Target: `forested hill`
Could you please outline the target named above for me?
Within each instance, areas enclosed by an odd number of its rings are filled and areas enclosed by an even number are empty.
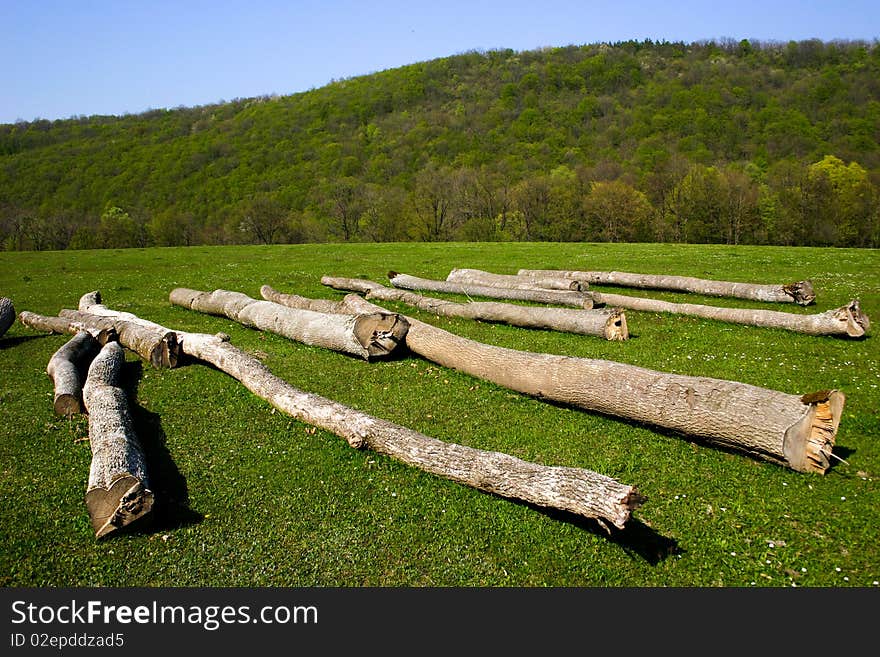
[[[54,249],[159,245],[342,240],[506,240],[665,241],[880,246],[880,48],[877,43],[808,41],[783,43],[732,42],[691,44],[638,42],[563,47],[525,52],[506,50],[466,53],[340,81],[307,92],[116,117],[95,116],[0,125],[0,247],[7,249]]]

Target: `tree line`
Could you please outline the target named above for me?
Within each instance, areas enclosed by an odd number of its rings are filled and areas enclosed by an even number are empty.
[[[812,41],[781,44],[741,42],[596,44],[516,53],[510,50],[467,53],[346,80],[293,96],[255,98],[118,117],[83,117],[0,126],[0,249],[117,248],[131,246],[337,241],[661,241],[873,247],[880,245],[880,55],[877,43]]]

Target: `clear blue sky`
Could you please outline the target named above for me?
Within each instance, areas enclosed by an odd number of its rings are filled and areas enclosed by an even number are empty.
[[[0,0],[0,123],[39,118],[56,119],[79,115],[137,113],[152,108],[173,108],[273,93],[284,95],[322,86],[331,81],[477,49],[511,48],[517,50],[633,39],[646,39],[690,42],[709,39],[757,39],[766,41],[856,39],[871,41],[880,38],[880,0],[795,1],[739,0],[700,2],[605,0],[513,0],[485,2],[452,0],[373,2],[334,1],[130,0]]]

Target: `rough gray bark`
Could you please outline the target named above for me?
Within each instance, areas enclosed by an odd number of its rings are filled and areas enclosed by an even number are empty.
[[[261,296],[265,299],[292,308],[296,308],[325,313],[345,314],[349,314],[341,302],[324,299],[312,299],[298,295],[283,293],[276,290],[268,285],[261,286]]]
[[[102,346],[109,341],[118,341],[118,335],[112,323],[103,318],[99,318],[95,316],[90,316],[101,324],[103,328],[93,325],[86,324],[68,318],[57,316],[46,316],[28,311],[22,311],[19,315],[19,321],[25,326],[34,330],[50,333],[75,335],[81,331],[88,331]]]
[[[54,397],[53,404],[56,414],[67,416],[83,412],[82,399],[83,372],[87,371],[88,365],[100,350],[102,346],[95,337],[85,330],[80,330],[52,355],[47,366],[47,373],[54,383]]]
[[[301,391],[274,375],[257,359],[236,348],[221,336],[175,331],[183,354],[210,364],[238,380],[252,392],[295,419],[326,430],[345,439],[354,449],[368,448],[433,474],[504,497],[523,501],[539,506],[564,511],[622,528],[645,499],[635,488],[603,475],[582,468],[542,465],[524,461],[502,453],[481,450],[438,440],[311,393]]]
[[[402,289],[390,288],[368,280],[324,276],[320,281],[324,284],[335,289],[362,293],[369,299],[384,301],[398,301],[440,316],[464,318],[490,322],[500,322],[519,327],[550,330],[602,337],[608,340],[626,340],[629,336],[625,313],[618,309],[584,309],[528,306],[498,302],[476,302],[460,303],[429,297]],[[284,300],[284,296],[268,286],[263,286],[262,293],[265,298],[282,303],[300,303],[302,298]]]
[[[391,285],[397,288],[432,291],[530,302],[557,305],[569,306],[588,309],[593,307],[593,302],[588,293],[575,291],[553,290],[545,290],[537,288],[518,289],[486,285],[476,285],[426,279],[391,271],[388,275]]]
[[[384,312],[363,314],[355,316],[294,308],[270,301],[254,299],[242,293],[220,290],[205,292],[183,288],[176,288],[168,295],[172,304],[204,313],[225,316],[246,326],[268,331],[309,345],[318,346],[353,355],[368,360],[389,356],[403,340],[408,324],[397,314]]]
[[[121,373],[125,358],[122,346],[116,342],[108,342],[90,364],[83,392],[84,402],[89,415],[89,434],[92,456],[85,500],[97,539],[102,537],[130,524],[151,511],[154,498],[149,483],[144,455],[133,428],[126,393],[119,385]]]
[[[62,309],[59,314],[61,318],[69,320],[73,326],[86,326],[94,330],[112,331],[116,333],[121,344],[136,353],[157,368],[172,368],[177,366],[179,357],[179,346],[176,340],[176,334],[162,330],[158,325],[150,326],[121,318],[131,313],[120,313],[117,317],[106,313],[102,315],[76,310]]]
[[[12,300],[6,297],[0,297],[0,337],[2,337],[15,321],[16,313]]]
[[[545,276],[528,276],[497,274],[475,269],[457,268],[452,270],[445,280],[456,283],[520,289],[546,289],[576,291],[588,290],[589,286],[586,281],[549,274]]]
[[[864,337],[870,326],[869,317],[862,311],[858,300],[853,300],[848,304],[822,313],[806,314],[760,309],[729,308],[696,304],[687,304],[590,291],[594,304],[599,305],[604,304],[615,307],[648,312],[661,312],[693,316],[726,322],[760,327],[775,328],[812,335],[835,335],[856,338]]]
[[[845,400],[843,393],[833,390],[802,396],[788,394],[734,381],[672,374],[605,360],[569,357],[521,351],[488,345],[464,338],[409,317],[410,327],[406,340],[409,349],[430,361],[532,396],[668,429],[718,445],[731,448],[805,472],[826,472]],[[354,313],[380,309],[355,294],[349,294],[344,300]]]
[[[645,498],[633,487],[583,468],[542,465],[521,460],[506,454],[476,449],[432,438],[402,426],[374,417],[331,400],[299,390],[272,374],[262,363],[218,337],[202,334],[178,333],[185,354],[211,364],[239,381],[252,392],[283,412],[301,421],[326,430],[345,439],[351,447],[376,451],[438,476],[507,498],[520,500],[542,507],[561,510],[622,528]]]
[[[548,277],[557,277],[575,280],[590,284],[599,284],[648,289],[680,291],[712,296],[729,297],[769,302],[790,302],[805,306],[814,302],[816,296],[810,280],[799,281],[789,284],[759,284],[723,281],[682,276],[645,274],[622,272],[520,269],[518,275],[530,278],[544,279]]]

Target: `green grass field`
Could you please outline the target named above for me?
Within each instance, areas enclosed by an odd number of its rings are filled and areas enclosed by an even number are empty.
[[[844,459],[824,475],[806,474],[639,425],[533,399],[408,355],[386,362],[369,363],[246,328],[230,321],[170,306],[167,295],[175,287],[236,290],[258,298],[261,284],[310,297],[339,299],[343,294],[320,285],[321,275],[364,277],[386,284],[388,270],[441,279],[457,266],[514,274],[519,268],[613,269],[777,284],[811,278],[818,296],[815,307],[764,306],[792,312],[820,312],[859,298],[867,315],[880,323],[880,253],[874,250],[667,245],[557,244],[419,244],[220,247],[0,254],[0,295],[12,298],[16,308],[55,316],[61,308],[75,308],[82,293],[99,289],[107,305],[182,330],[229,333],[234,344],[258,355],[272,371],[295,386],[439,438],[546,464],[585,467],[637,486],[647,497],[628,529],[608,535],[595,524],[496,497],[419,471],[373,452],[352,450],[340,437],[294,422],[223,373],[198,365],[158,371],[129,353],[126,375],[136,424],[160,501],[150,525],[96,542],[83,500],[90,459],[86,419],[55,417],[47,361],[69,337],[38,334],[17,322],[0,340],[0,584],[7,586],[525,586],[874,587],[880,579],[879,479],[880,475],[880,353],[874,328],[863,341],[818,337],[670,315],[626,311],[632,339],[625,342],[434,317],[403,306],[383,305],[486,343],[525,350],[615,360],[668,372],[736,380],[796,394],[837,387],[848,396],[834,453]],[[763,307],[746,301],[596,287],[606,291],[717,305]]]

